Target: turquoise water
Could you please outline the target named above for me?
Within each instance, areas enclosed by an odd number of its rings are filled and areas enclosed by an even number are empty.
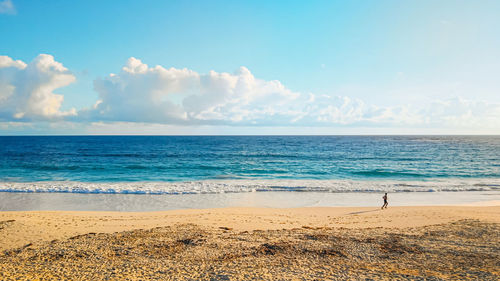
[[[498,190],[500,177],[500,137],[496,136],[28,136],[0,137],[0,191],[38,191],[116,193],[200,193],[260,191],[279,189],[297,191],[364,191],[389,189],[398,191],[427,190]]]

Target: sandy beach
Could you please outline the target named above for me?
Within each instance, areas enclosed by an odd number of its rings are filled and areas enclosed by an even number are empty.
[[[229,208],[148,212],[96,212],[38,211],[0,212],[0,280],[68,279],[77,280],[167,279],[174,280],[242,280],[246,279],[297,280],[370,278],[375,279],[468,279],[497,280],[500,276],[500,207],[497,202],[484,202],[474,206],[440,206],[394,207],[384,210],[373,207],[332,207],[310,208]]]

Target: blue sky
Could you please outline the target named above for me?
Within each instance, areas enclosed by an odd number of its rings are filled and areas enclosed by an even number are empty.
[[[0,71],[0,134],[260,134],[420,134],[499,134],[500,127],[500,1],[48,1],[0,0]]]

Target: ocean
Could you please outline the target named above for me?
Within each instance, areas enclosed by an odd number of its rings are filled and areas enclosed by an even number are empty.
[[[196,194],[262,192],[267,191],[314,192],[362,192],[469,191],[500,191],[500,136],[495,136],[1,136],[0,141],[0,192],[40,192],[110,194]]]

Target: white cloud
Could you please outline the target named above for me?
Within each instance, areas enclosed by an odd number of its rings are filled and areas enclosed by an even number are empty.
[[[0,120],[16,120],[20,121],[33,120],[59,119],[65,116],[77,114],[75,109],[65,112],[59,111],[64,98],[63,95],[52,93],[55,89],[63,87],[75,81],[75,77],[60,63],[55,61],[51,55],[41,54],[28,64],[18,60],[16,61],[6,56],[0,56]]]
[[[134,58],[130,58],[119,74],[112,74],[105,78],[96,80],[93,86],[99,95],[99,100],[92,109],[87,109],[80,112],[81,117],[97,121],[151,122],[156,123],[184,125],[227,125],[250,126],[284,126],[349,124],[368,120],[366,115],[372,114],[378,109],[365,105],[361,100],[323,95],[318,96],[310,93],[304,94],[293,92],[276,80],[268,81],[257,79],[247,68],[242,67],[233,73],[219,73],[211,70],[208,74],[200,74],[192,70],[171,68],[167,69],[160,66],[151,67]]]
[[[151,67],[134,58],[130,58],[120,72],[94,81],[94,88],[100,98],[92,107],[64,112],[60,111],[64,96],[52,92],[73,82],[76,78],[50,55],[41,55],[28,64],[0,55],[0,121],[15,122],[38,120],[77,122],[86,122],[95,128],[103,128],[127,125],[128,128],[144,127],[148,124],[160,124],[163,129],[184,127],[188,125],[226,128],[234,127],[247,128],[291,128],[373,128],[428,129],[439,132],[439,128],[461,132],[500,132],[500,103],[459,98],[452,98],[421,103],[403,104],[392,106],[369,104],[360,99],[348,97],[295,92],[285,87],[281,82],[274,80],[269,81],[256,78],[247,68],[242,67],[233,73],[211,71],[204,75],[188,69],[165,68],[161,66]],[[72,125],[66,122],[65,127]]]
[[[0,1],[0,14],[16,14],[16,10],[14,5],[11,0],[2,0],[4,1]]]
[[[290,115],[285,107],[289,105],[301,95],[287,89],[278,81],[267,81],[256,79],[247,68],[242,67],[234,73],[219,73],[212,71],[207,74],[199,74],[193,70],[172,68],[166,69],[161,66],[149,67],[138,59],[130,58],[119,74],[112,74],[105,78],[96,80],[93,86],[99,95],[100,100],[96,103],[93,109],[83,110],[81,114],[95,120],[124,121],[187,124],[251,124],[274,115],[275,121],[282,116]]]
[[[433,125],[434,126],[441,126],[452,127],[493,129],[500,130],[500,103],[489,103],[485,101],[476,101],[464,99],[459,97],[456,97],[445,100],[436,100],[431,105],[421,109],[418,113],[425,122]]]
[[[500,105],[479,101],[472,101],[459,98],[444,100],[436,100],[429,104],[416,106],[409,105],[389,106],[379,106],[367,104],[363,100],[342,96],[319,95],[293,92],[278,81],[269,81],[258,79],[246,68],[242,67],[234,73],[219,73],[211,70],[208,74],[200,74],[192,70],[171,68],[167,69],[160,66],[151,67],[134,58],[130,58],[120,73],[95,81],[95,89],[99,95],[100,99],[93,108],[81,111],[82,116],[94,121],[107,121],[142,122],[181,125],[273,126],[343,126],[430,127],[449,126],[459,128],[472,128],[476,126],[495,128],[500,128]]]

